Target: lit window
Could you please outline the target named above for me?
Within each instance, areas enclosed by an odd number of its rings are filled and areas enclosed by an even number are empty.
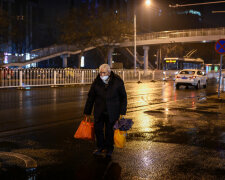
[[[81,59],[81,67],[84,67],[84,56],[82,56]]]

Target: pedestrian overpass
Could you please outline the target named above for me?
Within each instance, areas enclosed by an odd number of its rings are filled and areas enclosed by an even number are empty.
[[[165,31],[148,33],[137,35],[137,39],[136,44],[138,46],[143,46],[144,52],[144,57],[141,58],[137,57],[137,61],[140,63],[145,64],[145,68],[148,67],[148,62],[147,64],[149,46],[152,45],[162,44],[179,43],[189,43],[200,42],[204,43],[217,41],[219,39],[225,39],[225,26],[220,28],[198,29],[181,30]],[[34,50],[29,53],[29,57],[25,56],[16,56],[14,55],[8,56],[8,63],[1,65],[4,67],[14,66],[21,67],[30,64],[39,62],[60,56],[63,60],[63,67],[67,67],[67,57],[77,54],[82,53],[78,46],[62,45],[55,45],[48,47]],[[134,42],[133,38],[127,38],[123,43],[119,43],[109,51],[108,58],[108,62],[111,66],[112,62],[112,53],[115,48],[125,48],[125,50],[129,51],[129,47],[134,47]],[[93,49],[96,47],[88,47],[83,51],[88,51]],[[129,54],[133,55],[131,50]]]

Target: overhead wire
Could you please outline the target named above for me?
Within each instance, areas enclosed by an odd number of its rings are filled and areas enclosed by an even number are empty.
[[[170,5],[168,6],[174,8],[179,7],[192,6],[205,5],[212,4],[225,3],[225,1],[216,1],[212,2],[208,2],[200,3],[184,4],[180,4]]]

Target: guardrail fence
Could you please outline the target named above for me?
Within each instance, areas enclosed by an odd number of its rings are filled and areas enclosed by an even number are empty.
[[[21,88],[25,87],[46,86],[70,85],[81,84],[91,84],[98,74],[100,70],[92,69],[84,69],[86,70],[78,69],[37,69],[39,68],[31,69],[7,69],[3,68],[5,69],[0,69],[0,88],[11,88],[16,87]],[[174,80],[175,76],[175,71],[171,72],[163,72],[163,70],[146,70],[148,71],[141,70],[137,70],[135,75],[134,70],[121,69],[113,69],[114,73],[118,74],[125,82],[139,82],[137,81],[146,82],[154,81],[169,80]],[[220,73],[216,73],[208,73],[207,76],[209,78],[218,78]],[[223,80],[223,84],[225,84],[225,70],[223,70],[222,73]]]
[[[100,71],[93,69],[82,70],[74,69],[18,69],[0,69],[0,88],[5,88],[18,87],[22,88],[24,87],[47,86],[67,85],[80,84],[91,84],[96,77]],[[117,69],[113,71],[117,74],[126,82],[150,81],[153,80],[163,80],[163,72],[159,70],[154,71],[150,70],[146,71],[142,70],[137,70],[135,75],[134,70],[121,70]]]

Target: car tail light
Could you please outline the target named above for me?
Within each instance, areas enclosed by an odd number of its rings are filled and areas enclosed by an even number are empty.
[[[188,78],[192,79],[195,79],[197,77],[195,76],[192,76]]]

